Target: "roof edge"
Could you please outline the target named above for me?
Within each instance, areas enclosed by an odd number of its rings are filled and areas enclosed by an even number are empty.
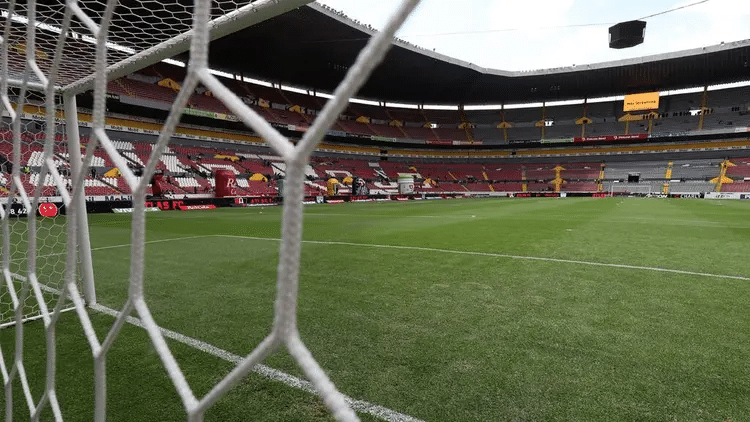
[[[750,46],[750,39],[745,39],[714,45],[665,53],[650,55],[612,61],[531,70],[511,71],[480,66],[473,63],[451,57],[419,46],[397,38],[391,43],[397,47],[404,48],[429,57],[485,74],[490,75],[509,77],[536,76],[576,72],[627,66],[712,53]],[[316,2],[311,2],[306,6],[337,20],[370,36],[374,35],[378,30],[372,27],[358,23],[341,12],[323,5]]]

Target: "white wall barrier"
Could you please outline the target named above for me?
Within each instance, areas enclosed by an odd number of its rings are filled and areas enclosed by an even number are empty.
[[[750,199],[750,193],[723,192],[709,192],[705,194],[705,199]]]

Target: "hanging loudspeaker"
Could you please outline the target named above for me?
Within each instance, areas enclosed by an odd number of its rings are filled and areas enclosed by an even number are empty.
[[[633,21],[621,22],[609,28],[609,47],[612,48],[619,49],[632,47],[640,44],[644,42],[646,21]]]

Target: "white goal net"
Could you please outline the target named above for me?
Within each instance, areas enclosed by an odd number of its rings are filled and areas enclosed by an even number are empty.
[[[46,126],[45,107],[40,96],[34,93],[28,93],[22,97],[20,89],[10,90],[9,100],[16,106],[13,112],[4,111],[0,120],[0,204],[2,204],[3,258],[2,264],[8,278],[8,288],[0,289],[0,328],[15,324],[17,309],[25,321],[41,318],[45,308],[53,308],[63,286],[66,255],[65,217],[60,214],[61,196],[54,179],[44,164],[48,157],[66,186],[70,185],[70,166],[65,143],[56,141],[63,137],[65,128],[64,120],[52,119],[50,131],[53,141],[47,146],[45,140]],[[29,280],[30,272],[37,280],[40,291],[34,291]],[[71,301],[63,300],[63,310],[71,310]],[[22,115],[20,119],[11,120],[11,115],[16,112]],[[37,220],[37,208],[45,214]],[[56,103],[53,118],[60,112]],[[50,150],[49,157],[45,153],[46,147]]]
[[[631,195],[644,196],[661,193],[660,182],[623,183],[618,183],[610,182],[610,194],[627,194]]]
[[[57,421],[76,418],[63,413],[57,399],[55,328],[61,313],[71,306],[79,319],[93,356],[95,421],[107,419],[107,354],[129,315],[138,316],[182,403],[188,421],[202,421],[204,413],[270,354],[285,346],[337,420],[358,419],[305,346],[297,327],[297,297],[305,171],[309,156],[390,47],[393,36],[420,0],[403,0],[382,31],[371,38],[335,92],[301,140],[293,144],[244,103],[209,70],[208,51],[211,40],[241,30],[310,2],[306,0],[177,0],[165,1],[143,0],[16,0],[1,1],[0,98],[2,145],[0,152],[0,198],[3,238],[2,255],[3,273],[0,288],[0,316],[7,329],[15,332],[14,354],[0,353],[0,367],[5,387],[5,420],[39,420],[42,414]],[[263,138],[286,163],[282,232],[277,279],[277,296],[271,333],[203,397],[197,396],[180,370],[144,295],[145,201],[148,184],[174,132],[191,93],[199,86],[206,88],[252,130]],[[84,187],[86,177],[97,150],[104,150],[132,191],[133,203],[128,299],[119,306],[119,313],[103,338],[93,327],[90,312],[96,308],[96,279],[92,267]],[[107,82],[188,51],[190,57],[184,80],[141,176],[134,175],[105,129]],[[23,358],[24,321],[41,318],[46,332],[47,361],[43,394],[34,396],[30,389]],[[75,95],[93,91],[93,107],[90,139],[81,143]],[[25,401],[30,414],[14,414],[13,400]],[[22,385],[22,397],[13,397],[14,385]],[[51,217],[50,203],[65,215]]]

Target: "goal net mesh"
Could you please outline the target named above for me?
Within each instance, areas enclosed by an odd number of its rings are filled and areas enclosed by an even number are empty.
[[[13,357],[0,352],[0,364],[5,390],[6,420],[39,419],[42,412],[57,421],[66,419],[57,400],[55,372],[55,326],[61,314],[71,303],[89,344],[94,366],[94,420],[103,422],[107,417],[107,360],[109,351],[129,315],[139,318],[182,403],[188,421],[201,421],[205,412],[266,358],[281,348],[286,348],[337,420],[358,420],[344,396],[337,391],[304,343],[297,326],[297,299],[305,173],[305,166],[315,148],[386,53],[396,32],[420,0],[403,0],[381,31],[372,36],[334,93],[302,138],[292,143],[243,102],[209,69],[208,54],[211,40],[235,32],[307,4],[311,0],[166,0],[30,0],[26,1],[0,1],[2,32],[0,56],[0,107],[2,114],[3,150],[7,165],[2,169],[3,271],[0,287],[2,318],[10,320],[16,333]],[[144,296],[145,201],[148,185],[193,92],[200,87],[209,90],[242,122],[265,141],[286,164],[276,300],[270,334],[202,397],[196,395],[182,373]],[[118,308],[117,316],[103,338],[94,328],[89,314],[101,308],[97,301],[89,241],[84,187],[92,161],[103,152],[119,170],[133,197],[128,297]],[[141,175],[135,176],[105,129],[107,88],[117,78],[186,52],[190,55],[184,79]],[[44,322],[48,358],[44,393],[32,395],[23,362],[23,321],[35,316]],[[89,140],[80,142],[75,95],[91,91],[93,98]],[[64,211],[64,217],[44,217],[40,207],[47,203],[47,196],[54,196]],[[13,399],[25,401],[30,415],[13,415]],[[14,384],[21,384],[23,396],[13,397]],[[25,209],[26,217],[17,217]]]
[[[14,284],[14,289],[6,288],[0,290],[0,328],[15,324],[15,315],[13,292],[17,295],[20,313],[25,321],[41,317],[42,306],[53,308],[63,286],[65,270],[66,246],[65,217],[59,214],[60,195],[49,172],[43,175],[46,124],[45,109],[38,96],[32,94],[20,99],[18,90],[14,90],[9,97],[16,109],[21,111],[21,119],[16,121],[18,127],[15,133],[9,113],[4,110],[0,123],[0,200],[3,210],[2,228],[7,249],[3,249],[3,265]],[[65,127],[63,120],[56,118],[50,131],[55,138],[51,146],[51,160],[65,182],[66,187],[70,185],[70,168],[66,144],[61,141]],[[29,285],[29,259],[34,259],[34,272],[42,293],[41,297],[35,297]],[[35,211],[29,212],[29,203],[32,209],[41,207],[47,215],[38,219]],[[35,256],[28,256],[29,245],[34,246]],[[65,301],[63,309],[70,309],[71,301]],[[53,116],[60,115],[60,110],[56,107]],[[20,183],[14,183],[14,173]],[[14,140],[14,133],[19,135]]]

